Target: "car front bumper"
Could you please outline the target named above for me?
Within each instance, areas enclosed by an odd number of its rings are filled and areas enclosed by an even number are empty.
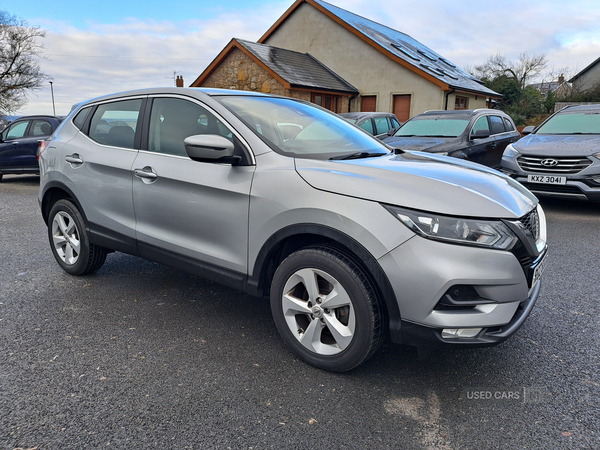
[[[479,347],[495,345],[507,339],[519,329],[529,314],[539,294],[541,280],[532,281],[532,268],[543,260],[546,250],[529,266],[523,266],[511,252],[437,242],[416,236],[378,260],[388,276],[398,302],[401,320],[391,332],[392,341],[421,348],[457,347]],[[455,297],[456,302],[448,307],[445,299],[453,292],[468,292],[468,298]]]

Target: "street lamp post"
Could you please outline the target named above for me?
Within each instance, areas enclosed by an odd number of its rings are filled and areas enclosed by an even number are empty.
[[[56,115],[55,106],[54,96],[53,89],[53,82],[51,81],[49,81],[51,88],[52,100],[53,110],[53,114]]]

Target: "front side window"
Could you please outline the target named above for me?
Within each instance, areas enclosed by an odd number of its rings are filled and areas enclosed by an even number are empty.
[[[29,121],[22,121],[14,124],[10,126],[4,137],[5,140],[10,139],[16,139],[24,137],[29,123]]]
[[[405,123],[395,134],[395,136],[445,137],[458,137],[464,132],[469,123],[470,116],[450,117],[447,115],[441,115],[430,114],[422,116],[418,116]]]
[[[376,131],[376,135],[388,133],[386,132],[390,129],[387,117],[375,117],[374,119]]]
[[[371,119],[369,119],[371,118],[367,119],[360,124],[359,127],[364,130],[371,134],[374,134],[374,131]]]
[[[213,97],[239,117],[243,121],[275,151],[286,156],[315,159],[327,159],[333,157],[343,157],[357,153],[380,154],[389,154],[389,149],[379,140],[359,130],[341,117],[307,103],[288,98],[264,97],[239,95],[241,96],[231,96]],[[292,125],[298,132],[292,137],[284,131]]]
[[[477,120],[473,126],[471,133],[471,136],[476,136],[476,132],[479,130],[484,130],[488,132],[489,134],[490,130],[490,129],[488,121],[487,116],[483,116],[478,119]]]
[[[181,156],[187,156],[184,143],[185,138],[195,135],[203,135],[207,134],[222,136],[234,142],[233,134],[221,121],[203,107],[198,104],[180,98],[154,98],[152,105],[149,132],[148,150],[155,152]]]
[[[536,131],[536,134],[600,134],[600,111],[580,111],[570,112],[566,111],[558,114],[552,117]]]
[[[96,110],[92,118],[90,126],[89,137],[98,143],[111,146],[134,149],[135,132],[137,128],[142,99],[129,100],[113,102],[99,105]]]

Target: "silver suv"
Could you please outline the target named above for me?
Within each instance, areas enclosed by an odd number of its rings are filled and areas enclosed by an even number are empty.
[[[39,200],[52,251],[59,265],[70,274],[83,275],[100,269],[110,252],[121,251],[162,263],[229,285],[258,297],[269,296],[275,325],[288,345],[304,361],[326,370],[347,371],[368,360],[388,334],[393,342],[416,346],[423,355],[438,347],[456,348],[492,346],[508,338],[523,324],[538,297],[546,247],[546,220],[536,198],[513,179],[476,164],[421,152],[395,153],[380,141],[322,108],[294,99],[239,91],[168,88],[132,91],[98,98],[77,105],[50,140],[42,142],[38,151],[41,176]]]

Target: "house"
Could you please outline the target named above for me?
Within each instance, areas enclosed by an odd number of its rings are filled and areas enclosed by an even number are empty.
[[[377,23],[320,0],[297,0],[255,44],[235,39],[228,45],[191,86],[216,87],[221,80],[216,74],[237,70],[233,60],[239,57],[239,65],[244,58],[236,49],[253,61],[269,76],[267,83],[278,90],[289,91],[292,97],[310,91],[310,100],[337,112],[372,111],[394,112],[401,122],[430,109],[475,109],[489,106],[492,100],[499,99],[501,95],[485,87],[482,82],[408,35]],[[314,66],[324,70],[347,88],[341,89],[327,89],[324,84],[307,85],[308,75],[305,70],[295,84],[282,75],[290,67],[279,59],[286,55],[285,50],[312,60],[319,64]],[[263,84],[244,85],[243,89],[263,91]],[[263,56],[252,50],[253,45],[260,46]],[[240,87],[235,82],[221,87]]]
[[[350,105],[350,100],[358,95],[358,90],[310,55],[234,38],[230,42],[200,76],[192,83],[192,87],[208,87],[256,91],[286,96],[306,100],[323,106],[335,112],[348,112]]]
[[[546,98],[550,92],[559,97],[569,95],[571,92],[571,87],[569,82],[565,82],[564,75],[560,74],[557,81],[553,81],[537,83],[526,85],[539,91],[544,98]]]
[[[572,78],[568,81],[573,84],[573,91],[579,93],[600,86],[600,57],[593,62],[582,70]]]

